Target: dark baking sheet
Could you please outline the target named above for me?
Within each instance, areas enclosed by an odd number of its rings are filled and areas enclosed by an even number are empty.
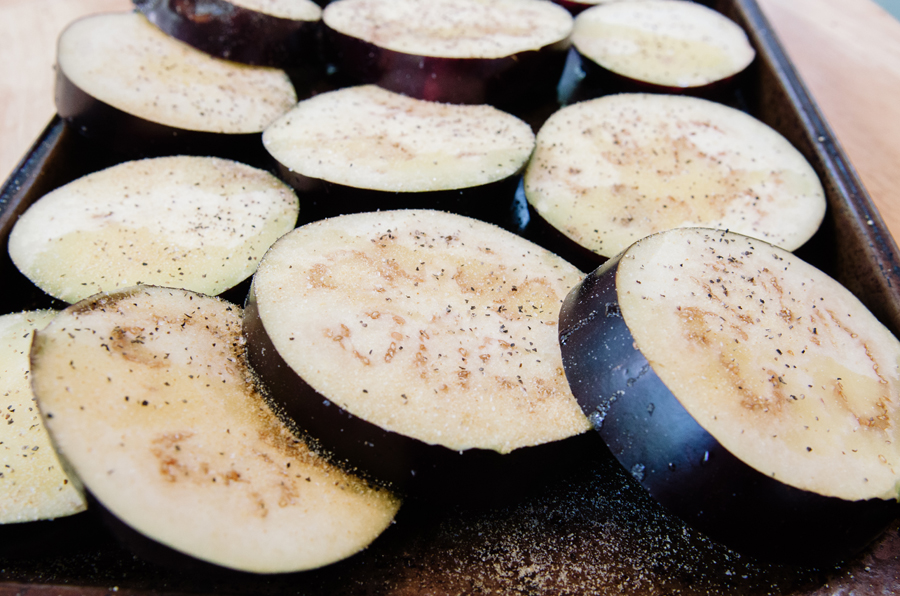
[[[811,595],[900,593],[900,525],[895,523],[869,550],[842,565],[808,568],[773,565],[735,554],[689,529],[655,505],[633,479],[612,464],[600,444],[588,449],[570,476],[498,505],[452,506],[413,502],[405,504],[394,525],[367,550],[347,560],[313,572],[266,576],[173,567],[149,554],[127,551],[95,510],[64,520],[0,527],[0,596],[15,594],[476,594],[772,594]],[[832,133],[778,43],[754,0],[721,0],[715,6],[746,28],[759,54],[737,96],[746,109],[785,135],[812,163],[827,190],[828,210],[824,226],[799,253],[849,287],[896,335],[900,329],[900,271],[895,244]],[[81,175],[122,160],[95,147],[55,118],[0,191],[0,234],[4,244],[14,221],[28,205],[46,192]],[[0,313],[48,305],[47,298],[16,271],[4,250],[0,262]]]

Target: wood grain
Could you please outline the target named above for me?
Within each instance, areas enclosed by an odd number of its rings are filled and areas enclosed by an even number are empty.
[[[895,238],[900,238],[900,100],[900,23],[870,0],[757,0],[834,131]],[[53,96],[55,41],[60,31],[75,18],[95,12],[130,10],[130,0],[0,0],[0,38],[6,40],[0,53],[0,139],[0,176],[5,179],[54,113]]]
[[[900,239],[900,99],[900,22],[870,0],[757,0],[847,154],[895,239]]]
[[[0,56],[0,123],[0,175],[4,181],[55,113],[53,90],[55,78],[56,39],[61,31],[73,20],[92,13],[131,10],[131,0],[0,0],[0,39],[4,40]]]

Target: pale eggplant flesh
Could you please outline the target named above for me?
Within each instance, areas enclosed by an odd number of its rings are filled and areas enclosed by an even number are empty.
[[[137,285],[114,293],[95,295],[64,310],[36,337],[31,350],[32,381],[40,410],[61,459],[110,514],[149,540],[206,565],[259,574],[285,573],[321,567],[356,554],[389,526],[400,504],[397,497],[333,466],[327,458],[313,452],[303,434],[274,410],[246,359],[239,306],[184,290]]]
[[[263,163],[267,158],[261,142],[261,133],[225,134],[211,132],[186,130],[152,121],[119,109],[87,93],[72,82],[61,69],[57,69],[55,89],[55,103],[58,115],[74,129],[97,145],[97,149],[132,158],[156,157],[175,154],[196,155],[215,155],[252,163]]]
[[[437,444],[432,444],[383,428],[349,412],[312,387],[285,362],[272,342],[259,315],[256,298],[251,289],[245,308],[243,333],[247,339],[250,361],[275,398],[281,411],[303,428],[340,465],[370,480],[412,499],[463,507],[497,505],[519,498],[578,469],[587,460],[581,456],[585,449],[595,450],[599,447],[591,433],[583,433],[564,440],[518,449],[505,455],[490,449],[472,448],[460,451]]]
[[[751,45],[745,32],[735,23],[720,13],[699,3],[682,0],[647,0],[639,2],[621,2],[603,3],[580,13],[577,18],[571,39],[577,58],[571,65],[583,73],[583,82],[576,99],[584,99],[601,94],[628,92],[649,92],[688,95],[723,101],[732,95],[739,83],[739,79],[755,58],[755,50]]]
[[[566,386],[554,331],[560,299],[581,276],[576,269],[555,256],[493,225],[452,214],[427,210],[399,210],[346,215],[305,225],[282,237],[266,254],[255,277],[243,320],[250,361],[286,413],[340,459],[379,480],[417,494],[462,496],[504,492],[506,479],[515,488],[534,483],[565,461],[578,462],[578,456],[562,458],[589,427]]]
[[[259,135],[266,126],[296,103],[296,92],[287,74],[276,68],[243,65],[213,57],[164,34],[139,13],[110,13],[90,16],[73,23],[60,35],[57,53],[56,105],[58,114],[77,131],[104,147],[129,156],[155,156],[177,153],[220,156],[259,163],[260,148]],[[191,86],[182,85],[185,78],[195,81]]]
[[[341,76],[354,83],[375,84],[392,91],[420,99],[446,103],[495,105],[512,111],[544,102],[552,97],[556,83],[562,74],[568,49],[564,44],[551,46],[500,58],[453,58],[425,56],[394,51],[327,28],[325,36],[327,56],[335,65]]]
[[[446,104],[416,99],[371,84],[340,89],[305,100],[270,125],[263,134],[263,144],[276,161],[282,178],[303,195],[305,222],[345,213],[414,208],[445,210],[498,223],[509,208],[518,179],[534,148],[534,134],[527,122],[491,106]]]
[[[829,564],[848,559],[874,541],[900,513],[896,499],[878,498],[850,500],[797,488],[757,470],[732,453],[691,415],[673,391],[663,382],[639,347],[622,313],[617,275],[623,255],[619,255],[588,275],[566,299],[560,312],[560,341],[568,380],[575,396],[615,458],[652,497],[691,526],[732,549],[766,561],[789,564]]]

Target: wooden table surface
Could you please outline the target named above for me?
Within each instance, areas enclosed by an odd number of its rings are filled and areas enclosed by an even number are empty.
[[[857,171],[895,239],[900,239],[900,70],[900,23],[870,0],[757,0],[765,13]],[[62,28],[77,17],[94,12],[130,10],[131,0],[0,0],[0,38],[5,40],[0,53],[0,174],[4,180],[55,112],[53,100],[55,41]]]

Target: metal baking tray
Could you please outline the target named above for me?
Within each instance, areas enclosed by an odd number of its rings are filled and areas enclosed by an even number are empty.
[[[415,502],[404,505],[394,525],[363,553],[317,571],[272,576],[183,568],[128,550],[95,509],[63,520],[0,527],[0,595],[101,594],[492,594],[668,594],[809,595],[900,592],[900,524],[896,523],[866,551],[844,564],[817,568],[773,565],[735,554],[694,532],[652,502],[630,476],[611,464],[599,442],[569,476],[516,498],[456,505]],[[744,27],[759,55],[738,92],[745,109],[786,136],[810,161],[824,184],[828,202],[826,219],[818,234],[798,253],[852,290],[895,335],[900,335],[900,270],[895,243],[832,132],[784,52],[754,0],[718,0],[713,6]],[[55,117],[0,190],[0,236],[4,244],[16,219],[36,198],[73,179],[123,159],[95,149],[75,131]],[[5,249],[0,257],[0,313],[53,304],[14,268]]]

